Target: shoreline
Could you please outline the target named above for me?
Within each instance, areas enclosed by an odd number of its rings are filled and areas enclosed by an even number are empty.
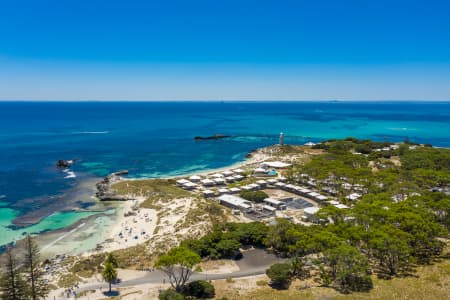
[[[137,222],[132,224],[133,216],[125,216],[126,212],[131,210],[133,205],[142,203],[145,199],[139,198],[134,200],[120,201],[101,201],[94,196],[95,192],[93,192],[90,198],[95,198],[95,207],[102,203],[108,208],[102,211],[93,211],[95,214],[79,220],[67,227],[59,229],[43,232],[36,234],[37,242],[43,245],[43,249],[47,256],[62,255],[62,254],[80,256],[85,256],[123,249],[146,242],[151,236],[145,239],[138,239],[138,242],[131,238],[126,244],[114,242],[117,234],[123,231],[123,226],[128,226],[135,225],[134,228],[140,229],[145,226],[149,227],[145,232],[151,234],[156,226],[155,222],[157,218],[155,210],[142,208],[140,215],[134,217]],[[172,179],[188,177],[194,175],[204,175],[221,172],[226,170],[239,168],[259,163],[270,157],[259,152],[273,144],[262,148],[255,149],[248,153],[250,156],[241,161],[226,166],[191,172],[180,175],[153,177],[131,178],[123,177],[121,181],[147,180],[166,179]],[[110,223],[102,232],[94,232],[92,238],[96,241],[95,246],[80,252],[75,249],[67,248],[75,236],[82,235],[84,231],[90,232],[95,226],[95,221],[101,218],[108,218]],[[151,217],[152,222],[144,222],[141,217],[146,214]],[[95,184],[100,178],[95,181],[90,180],[89,184],[91,188],[95,188]],[[97,245],[102,245],[102,249],[96,251]],[[81,210],[79,209],[73,210],[68,211],[85,211],[90,212],[90,210]],[[111,214],[105,213],[112,209],[116,210]],[[72,244],[76,244],[76,238]],[[81,184],[87,185],[85,181]]]

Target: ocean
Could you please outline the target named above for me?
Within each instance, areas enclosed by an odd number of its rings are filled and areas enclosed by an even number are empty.
[[[93,184],[103,176],[118,170],[127,169],[130,177],[147,178],[180,175],[222,167],[244,160],[247,153],[256,148],[277,143],[280,131],[284,133],[286,143],[302,144],[310,141],[315,142],[333,138],[353,137],[377,140],[401,141],[408,139],[415,142],[431,144],[442,147],[450,147],[450,102],[319,102],[0,102],[0,246],[19,240],[27,233],[38,233],[64,230],[82,220],[97,215],[104,217],[115,207],[98,202],[92,198]],[[55,163],[60,159],[76,159],[70,172],[58,170]],[[195,141],[194,136],[209,136],[217,133],[231,135],[230,139]]]

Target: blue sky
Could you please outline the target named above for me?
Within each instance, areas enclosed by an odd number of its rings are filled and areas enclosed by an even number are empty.
[[[450,1],[357,0],[273,1],[228,0],[190,1],[86,1],[78,0],[38,1],[0,0],[0,100],[123,100],[206,99],[229,100],[279,99],[288,100],[340,99],[359,100],[450,100]]]

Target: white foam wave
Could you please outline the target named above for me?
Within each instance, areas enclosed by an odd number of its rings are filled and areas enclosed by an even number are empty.
[[[75,173],[74,172],[69,170],[70,169],[66,169],[62,171],[65,172],[67,174],[64,178],[68,179],[71,178],[75,178],[77,177]]]
[[[75,232],[79,229],[86,225],[86,223],[82,223],[75,228],[71,230],[65,234],[62,235],[55,240],[44,247],[43,246],[42,250],[45,250],[51,247],[58,242],[65,238],[71,234]]]
[[[108,131],[79,131],[75,132],[72,132],[72,134],[107,134],[110,132]]]

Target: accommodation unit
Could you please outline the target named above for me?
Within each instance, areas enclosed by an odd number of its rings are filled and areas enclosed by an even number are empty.
[[[201,180],[201,184],[204,186],[212,186],[216,183],[212,180],[207,178],[208,179],[205,179]]]
[[[242,190],[240,188],[234,187],[232,188],[230,188],[230,192],[233,193],[238,193]]]
[[[281,210],[286,209],[286,205],[282,202],[278,200],[270,198],[267,198],[263,200],[263,202],[272,207],[276,209],[277,209]]]
[[[208,197],[206,198],[213,197],[215,195],[214,191],[208,189],[206,190],[205,190],[202,192],[204,197]]]
[[[291,164],[282,162],[280,161],[267,161],[269,162],[264,162],[263,161],[262,166],[272,168],[285,168],[291,166]]]
[[[190,183],[191,181],[184,179],[180,179],[176,181],[177,184],[182,186],[183,185],[187,183]]]
[[[201,177],[197,175],[192,175],[194,176],[190,176],[189,179],[190,181],[194,182],[198,182],[202,179]]]
[[[218,199],[219,203],[230,208],[234,209],[238,209],[242,211],[247,211],[251,210],[251,202],[240,197],[233,195],[225,194],[218,197]]]

